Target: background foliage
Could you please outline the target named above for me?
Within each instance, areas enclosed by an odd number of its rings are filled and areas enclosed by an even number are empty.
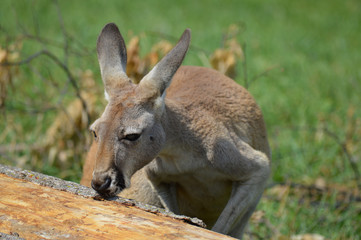
[[[269,139],[273,153],[272,180],[251,222],[248,237],[254,239],[324,239],[360,239],[361,231],[360,163],[361,151],[361,67],[361,4],[358,0],[306,1],[274,0],[270,1],[234,0],[212,1],[201,0],[167,1],[163,0],[151,1],[99,1],[1,0],[0,8],[0,163],[31,169],[75,181],[79,181],[85,153],[91,141],[86,127],[100,114],[104,106],[103,94],[95,48],[97,36],[104,25],[109,22],[115,22],[119,27],[132,53],[130,69],[136,78],[142,75],[177,39],[186,27],[192,28],[192,44],[184,64],[214,67],[233,76],[237,82],[247,87],[262,108],[268,129]]]

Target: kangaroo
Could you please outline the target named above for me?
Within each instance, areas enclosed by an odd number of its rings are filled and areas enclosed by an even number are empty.
[[[111,23],[104,27],[98,38],[97,45],[98,58],[106,97],[108,103],[101,117],[94,122],[90,128],[94,136],[94,143],[88,156],[82,183],[89,184],[89,172],[93,171],[91,185],[103,197],[111,197],[118,194],[151,204],[159,205],[175,213],[201,218],[209,228],[217,232],[240,238],[251,215],[257,206],[270,173],[270,151],[263,117],[260,109],[249,92],[231,79],[214,70],[202,67],[190,66],[181,66],[189,46],[191,35],[190,30],[186,29],[177,44],[138,84],[134,84],[126,75],[127,54],[124,41],[116,25]]]

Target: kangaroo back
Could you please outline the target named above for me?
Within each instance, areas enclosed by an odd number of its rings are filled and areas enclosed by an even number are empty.
[[[199,119],[201,112],[206,112],[207,116],[211,116],[215,121],[220,122],[228,129],[232,135],[236,135],[241,138],[255,149],[262,151],[270,158],[270,152],[265,125],[262,113],[259,107],[254,99],[248,91],[233,80],[215,70],[203,67],[189,66],[182,66],[176,73],[168,90],[166,99],[177,103],[187,109],[187,114],[189,119]],[[194,121],[194,125],[199,125],[198,127],[204,129],[208,127]]]

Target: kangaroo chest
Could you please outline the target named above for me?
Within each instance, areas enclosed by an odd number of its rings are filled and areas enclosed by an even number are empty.
[[[212,227],[215,222],[227,203],[230,197],[232,188],[232,182],[225,180],[211,177],[212,171],[206,170],[199,170],[199,173],[190,174],[183,176],[179,176],[178,179],[174,178],[172,179],[175,184],[177,195],[177,201],[181,214],[197,217],[201,219],[206,223],[208,227]]]
[[[162,183],[167,183],[171,184],[175,187],[178,206],[181,214],[202,219],[210,228],[215,222],[227,203],[230,197],[232,189],[232,182],[216,169],[212,167],[208,160],[195,156],[190,151],[176,156],[163,154],[155,160],[151,167],[153,172],[151,180]]]

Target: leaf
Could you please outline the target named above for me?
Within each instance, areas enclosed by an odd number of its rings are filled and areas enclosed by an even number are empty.
[[[71,162],[75,155],[80,155],[85,154],[84,147],[88,145],[90,137],[86,134],[89,124],[88,113],[92,119],[93,119],[99,116],[99,112],[96,111],[95,104],[99,96],[103,95],[99,91],[94,79],[93,74],[89,69],[80,74],[80,77],[82,85],[80,94],[85,101],[87,106],[88,114],[86,112],[80,99],[78,98],[72,101],[61,111],[59,111],[52,124],[47,130],[44,138],[41,144],[49,152],[48,157],[50,165],[54,164],[56,161],[64,170]]]
[[[213,68],[226,75],[232,78],[236,78],[236,71],[237,61],[244,61],[244,55],[243,50],[241,46],[236,38],[239,32],[238,26],[235,24],[231,24],[225,36],[225,42],[224,46],[220,48],[215,50],[213,54],[210,57],[210,63]]]
[[[258,224],[262,222],[264,222],[265,215],[266,215],[265,211],[259,210],[257,211],[255,211],[252,215],[250,221],[254,224]]]
[[[149,70],[157,64],[161,59],[164,56],[173,48],[173,45],[167,41],[163,40],[159,42],[152,46],[151,50],[143,59],[140,55],[140,39],[138,36],[134,36],[129,42],[127,49],[128,60],[127,65],[127,74],[132,80],[136,84],[140,82],[143,77],[147,74]]]
[[[226,75],[233,78],[236,76],[235,65],[236,67],[236,59],[235,55],[231,50],[225,49],[216,49],[210,58],[210,63],[212,67],[213,68]]]
[[[321,190],[326,190],[327,184],[325,179],[320,177],[316,179],[315,182],[315,187]]]
[[[5,104],[8,89],[12,84],[13,73],[16,72],[17,68],[13,66],[5,66],[1,65],[1,64],[15,62],[19,57],[19,52],[18,54],[19,48],[23,45],[19,44],[13,44],[8,47],[8,49],[3,49],[0,47],[0,108],[2,108]]]
[[[290,240],[323,240],[327,239],[323,236],[318,234],[304,234],[300,235],[295,235],[291,236]]]
[[[142,66],[142,61],[139,55],[139,48],[140,50],[139,43],[139,38],[138,36],[134,36],[129,42],[127,49],[127,68],[126,72],[128,76],[132,79],[133,82],[137,83],[141,80],[144,75],[144,66]]]

